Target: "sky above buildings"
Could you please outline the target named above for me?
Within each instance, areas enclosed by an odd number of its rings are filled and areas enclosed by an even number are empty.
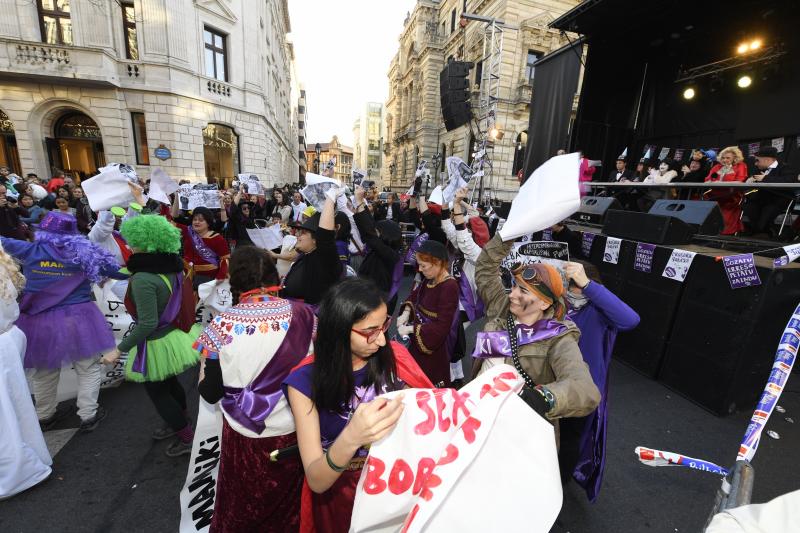
[[[388,92],[388,70],[391,59],[398,50],[398,40],[406,14],[413,9],[416,0],[343,0],[336,2],[325,0],[288,0],[292,30],[290,38],[294,45],[296,64],[299,80],[306,89],[308,118],[307,131],[307,143],[328,142],[335,133],[345,145],[353,145],[352,126],[368,101],[385,103]]]

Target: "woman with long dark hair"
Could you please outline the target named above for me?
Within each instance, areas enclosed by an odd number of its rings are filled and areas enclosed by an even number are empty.
[[[360,278],[348,278],[332,286],[320,304],[314,361],[295,370],[284,382],[284,391],[289,401],[296,424],[298,443],[307,481],[312,493],[311,513],[316,530],[321,533],[348,532],[357,483],[367,456],[366,446],[381,439],[391,431],[402,413],[401,399],[388,400],[376,397],[382,393],[403,388],[404,384],[398,377],[395,352],[403,349],[395,343],[389,343],[385,335],[390,319],[382,294],[371,281]]]
[[[270,452],[294,446],[297,441],[292,413],[281,389],[281,384],[292,369],[310,352],[316,319],[308,306],[277,297],[278,273],[267,251],[251,246],[242,246],[233,251],[230,266],[230,282],[234,305],[214,318],[194,345],[206,359],[198,391],[208,403],[220,402],[223,418],[222,447],[214,513],[210,528],[212,532],[233,531],[289,532],[298,530],[303,469],[298,457],[290,457],[274,462],[270,461]]]
[[[213,230],[216,223],[215,218],[211,210],[205,207],[198,207],[192,211],[191,226],[175,223],[182,234],[184,268],[192,278],[193,287],[196,291],[199,285],[213,280],[222,281],[227,277],[228,263],[230,256],[230,249],[226,240],[223,236]],[[174,219],[179,215],[178,196],[176,193],[170,214]]]
[[[292,212],[292,208],[288,199],[282,190],[275,190],[273,194],[273,208],[270,216],[280,216],[282,223],[287,223],[291,220]]]

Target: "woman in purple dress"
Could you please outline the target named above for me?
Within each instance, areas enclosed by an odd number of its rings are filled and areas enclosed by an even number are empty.
[[[597,409],[585,417],[561,419],[561,443],[559,454],[562,483],[566,483],[572,476],[584,488],[590,501],[595,502],[601,488],[605,459],[608,389],[608,370],[617,332],[634,329],[639,323],[639,314],[599,283],[599,272],[592,264],[572,262],[566,264],[565,273],[570,282],[567,297],[570,309],[567,315],[580,329],[579,348],[589,368],[593,381],[601,392],[601,399]]]
[[[308,484],[312,492],[311,513],[316,533],[346,533],[349,529],[356,488],[361,471],[367,457],[367,446],[381,439],[391,431],[402,413],[402,399],[386,400],[375,396],[405,387],[397,375],[394,348],[385,337],[390,321],[382,294],[372,281],[359,278],[349,278],[331,287],[320,304],[317,336],[314,342],[315,354],[313,363],[298,367],[284,382],[283,387],[294,416],[300,453]]]

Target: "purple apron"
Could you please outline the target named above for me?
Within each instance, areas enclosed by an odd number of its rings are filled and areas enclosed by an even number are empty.
[[[58,281],[49,285],[40,291],[34,292],[24,292],[19,305],[20,312],[30,315],[35,315],[48,310],[56,306],[62,302],[86,280],[86,275],[82,272],[77,272]]]
[[[281,345],[265,367],[251,383],[243,388],[225,386],[221,406],[226,413],[244,427],[258,435],[266,428],[264,422],[283,396],[282,383],[294,367],[298,365],[307,354],[314,329],[314,315],[309,306],[295,301],[291,301],[292,313],[289,328]]]

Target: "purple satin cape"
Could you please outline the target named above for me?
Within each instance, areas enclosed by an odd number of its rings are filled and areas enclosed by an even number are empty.
[[[219,258],[215,252],[208,247],[200,236],[195,232],[191,226],[188,228],[188,232],[195,248],[199,255],[207,262],[217,267],[219,266]]]
[[[507,331],[486,331],[477,333],[475,348],[472,357],[477,358],[499,357],[508,358],[512,357],[509,337]],[[516,326],[518,345],[522,346],[554,337],[559,335],[568,329],[563,323],[550,319],[542,319],[530,326],[520,324]]]
[[[392,284],[386,300],[391,301],[398,292],[402,281],[404,269],[404,262],[403,257],[400,257],[395,265],[393,272],[392,280]]]
[[[470,322],[474,321],[480,318],[484,315],[484,304],[481,298],[475,294],[467,276],[463,270],[464,257],[463,254],[460,258],[453,262],[452,268],[453,276],[459,283],[459,299]]]
[[[292,313],[289,328],[281,345],[261,372],[250,384],[243,388],[224,386],[224,396],[220,403],[223,410],[241,425],[259,435],[265,428],[264,422],[271,413],[283,395],[281,385],[291,371],[307,355],[314,328],[314,313],[307,305],[291,300]]]
[[[76,290],[87,278],[84,272],[77,272],[49,285],[40,291],[34,292],[24,292],[20,300],[19,308],[21,312],[32,316],[43,312],[56,306],[62,302]]]
[[[156,329],[152,335],[160,332],[171,325],[177,317],[181,307],[182,299],[182,294],[183,274],[178,272],[172,284],[171,295],[159,319]],[[132,364],[132,370],[144,376],[147,376],[147,341],[146,339],[137,346],[136,355]],[[128,289],[130,292],[130,284]]]
[[[417,251],[422,244],[427,241],[429,237],[428,233],[420,233],[415,239],[409,247],[405,257],[405,261],[412,265],[416,267],[417,263],[416,260],[415,255]]]

